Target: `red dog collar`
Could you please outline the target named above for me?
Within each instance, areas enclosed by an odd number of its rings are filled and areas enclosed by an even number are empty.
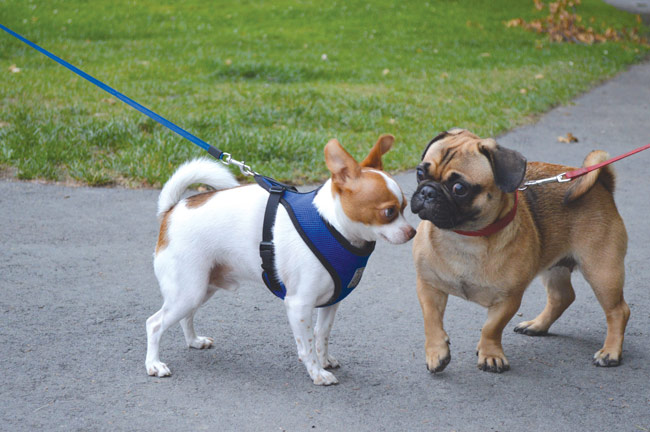
[[[514,204],[512,208],[507,215],[484,228],[480,230],[476,231],[470,231],[454,230],[455,233],[466,236],[488,236],[493,234],[501,230],[507,226],[514,218],[516,214],[517,209],[518,195],[518,191],[515,191],[515,197]]]

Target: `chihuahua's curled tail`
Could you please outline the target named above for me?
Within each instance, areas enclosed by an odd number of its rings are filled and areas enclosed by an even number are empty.
[[[571,203],[582,196],[593,187],[596,182],[600,182],[609,192],[613,193],[615,186],[615,173],[612,166],[608,165],[599,169],[590,172],[574,181],[570,186],[565,195],[564,200],[565,204]],[[583,163],[583,167],[591,166],[605,161],[609,159],[609,154],[601,150],[596,150],[589,153],[586,157]]]
[[[182,195],[191,184],[204,184],[210,186],[216,190],[220,190],[239,186],[238,182],[229,170],[220,164],[209,159],[205,158],[199,158],[185,163],[177,170],[164,186],[159,196],[157,213],[159,220],[169,210],[180,201]]]

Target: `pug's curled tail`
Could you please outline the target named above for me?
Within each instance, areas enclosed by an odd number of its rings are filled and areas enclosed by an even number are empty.
[[[574,180],[570,185],[564,197],[564,203],[568,204],[576,200],[589,191],[593,187],[596,182],[600,182],[609,192],[613,193],[615,188],[615,173],[610,164],[599,169],[590,172]],[[589,153],[586,157],[582,166],[586,167],[606,161],[611,157],[606,151],[596,150]]]

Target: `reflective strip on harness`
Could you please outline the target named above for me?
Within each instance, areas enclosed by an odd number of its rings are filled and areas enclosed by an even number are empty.
[[[266,285],[272,293],[280,298],[284,298],[286,294],[286,288],[275,272],[274,246],[272,236],[272,230],[277,210],[278,201],[284,206],[301,238],[323,265],[331,276],[335,287],[334,293],[327,303],[318,307],[333,305],[343,299],[357,286],[360,281],[369,258],[374,249],[375,243],[370,241],[364,248],[357,248],[349,243],[340,233],[320,217],[312,201],[319,189],[305,193],[297,192],[295,188],[280,183],[267,177],[256,175],[256,182],[270,193],[264,218],[263,239],[260,248],[263,272],[262,277]]]

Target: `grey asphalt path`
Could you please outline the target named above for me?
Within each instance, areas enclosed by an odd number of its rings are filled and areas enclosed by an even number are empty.
[[[215,338],[215,348],[202,351],[186,349],[179,326],[164,335],[162,357],[174,371],[170,379],[149,378],[145,371],[145,319],[160,307],[161,301],[151,264],[158,229],[155,214],[157,190],[139,190],[75,188],[0,180],[0,431],[86,430],[389,431],[401,430],[482,431],[587,430],[650,431],[650,183],[650,151],[618,163],[617,203],[630,233],[625,294],[632,311],[624,346],[624,362],[619,368],[605,369],[591,366],[591,357],[605,339],[605,317],[593,294],[580,275],[573,276],[578,300],[553,327],[551,337],[532,338],[513,333],[516,322],[534,317],[543,307],[546,293],[536,280],[526,293],[519,315],[506,327],[503,344],[513,369],[499,376],[477,370],[474,351],[486,313],[481,307],[450,297],[445,323],[452,342],[452,361],[442,375],[429,375],[424,364],[422,318],[415,291],[415,275],[408,244],[401,246],[379,245],[360,286],[340,307],[331,339],[333,353],[343,365],[336,373],[341,385],[325,388],[314,386],[299,362],[282,303],[268,293],[262,285],[244,286],[237,292],[219,292],[197,315],[197,331]],[[650,62],[635,67],[570,103],[553,110],[535,123],[499,137],[499,143],[523,152],[529,159],[576,165],[595,147],[617,154],[650,142]],[[413,172],[397,175],[406,192],[415,190]],[[580,139],[578,144],[559,144],[556,137],[571,132]],[[422,135],[422,146],[435,131],[456,125],[436,125]]]

